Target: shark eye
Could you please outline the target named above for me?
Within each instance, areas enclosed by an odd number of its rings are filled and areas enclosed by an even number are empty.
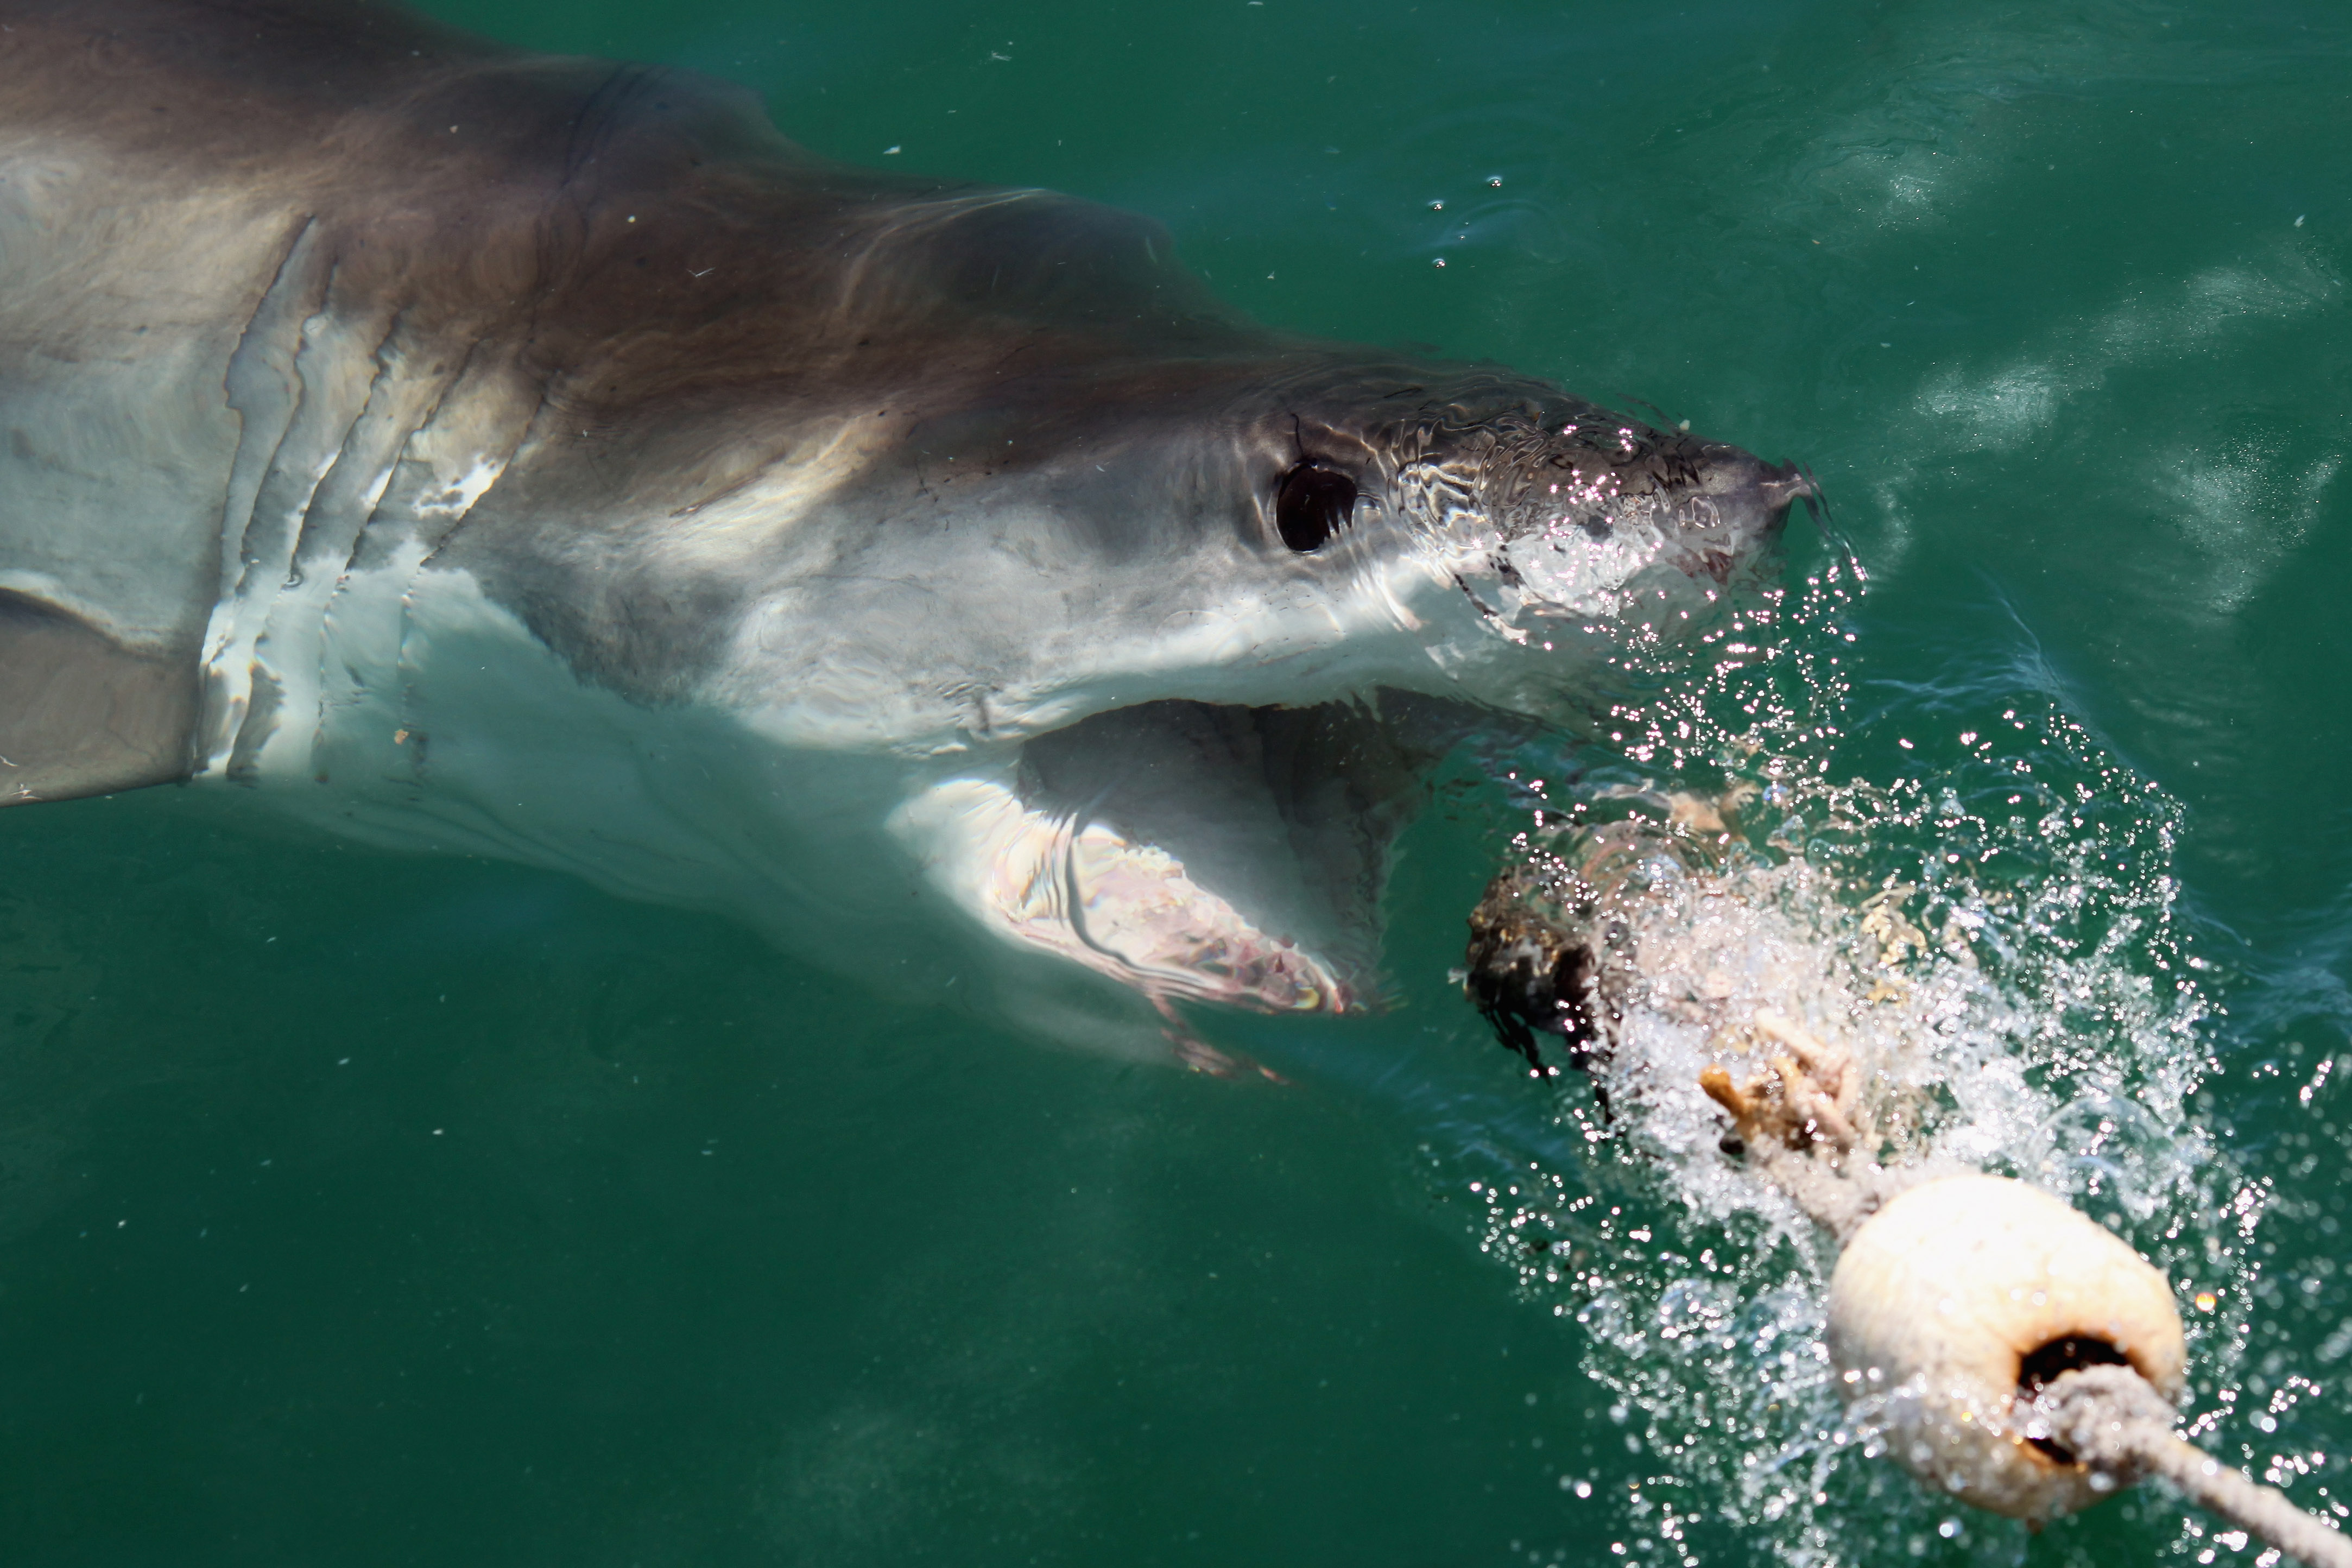
[[[1276,523],[1285,543],[1296,552],[1313,552],[1328,541],[1335,531],[1350,521],[1359,489],[1347,475],[1318,466],[1310,460],[1296,467],[1284,476],[1276,497]]]

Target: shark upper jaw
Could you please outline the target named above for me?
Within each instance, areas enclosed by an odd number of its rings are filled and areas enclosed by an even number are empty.
[[[1491,526],[1433,531],[1411,517],[1370,517],[1307,572],[1244,558],[1183,572],[1153,568],[1091,600],[1027,600],[982,567],[923,584],[944,616],[990,615],[1012,625],[975,628],[938,620],[934,636],[950,649],[995,640],[994,664],[909,652],[906,627],[877,612],[840,616],[846,627],[814,646],[793,639],[779,655],[760,611],[745,616],[724,680],[704,692],[771,742],[793,750],[891,753],[911,759],[969,759],[983,771],[991,753],[1116,710],[1169,700],[1259,708],[1370,702],[1380,691],[1408,692],[1538,720],[1572,721],[1586,691],[1633,637],[1671,641],[1704,628],[1747,584],[1769,572],[1787,500],[1779,499],[1769,522],[1694,531],[1669,518],[1628,518],[1602,542],[1555,522],[1507,535]],[[775,623],[805,626],[810,618],[794,604],[773,612]]]

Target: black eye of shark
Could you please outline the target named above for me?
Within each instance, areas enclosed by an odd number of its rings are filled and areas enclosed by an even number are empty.
[[[1276,496],[1276,524],[1284,542],[1294,552],[1305,553],[1317,550],[1350,520],[1358,495],[1357,485],[1348,476],[1308,460],[1295,467],[1284,476]]]

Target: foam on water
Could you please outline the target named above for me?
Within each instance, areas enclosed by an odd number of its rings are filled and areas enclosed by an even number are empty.
[[[1608,946],[1599,989],[1617,1013],[1612,1052],[1585,1074],[1550,1067],[1555,1126],[1581,1154],[1490,1146],[1432,1161],[1440,1188],[1478,1205],[1481,1246],[1575,1331],[1587,1372],[1614,1395],[1609,1413],[1651,1472],[1603,1508],[1613,1559],[1684,1564],[1773,1555],[1808,1568],[1926,1555],[2015,1558],[2023,1529],[1930,1496],[1889,1464],[1854,1462],[1878,1445],[1840,1405],[1821,1342],[1830,1247],[1785,1198],[1720,1146],[1727,1121],[1696,1085],[1700,1068],[1759,1049],[1753,1017],[1774,1010],[1853,1054],[1868,1076],[1861,1107],[1884,1160],[1899,1164],[1935,1156],[2021,1177],[2061,1194],[2130,1238],[2174,1280],[2191,1337],[2193,1436],[2229,1415],[2260,1270],[2250,1242],[2270,1185],[2240,1177],[2195,1115],[2210,1010],[2175,910],[2175,804],[2107,759],[2080,727],[2050,706],[1969,712],[1970,697],[1858,696],[1848,674],[1850,577],[1833,570],[1717,634],[1712,668],[1679,672],[1637,649],[1627,672],[1654,693],[1615,706],[1601,727],[1610,755],[1519,759],[1529,824],[1512,842],[1520,860],[1589,871]],[[2200,1552],[2206,1527],[2184,1516],[2175,1551]],[[2109,1507],[2181,1511],[2150,1492]]]

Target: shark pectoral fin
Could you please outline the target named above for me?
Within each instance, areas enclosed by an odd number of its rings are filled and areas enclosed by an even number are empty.
[[[0,589],[0,805],[90,795],[185,778],[190,773],[199,691],[194,662],[128,649],[80,617],[22,594]]]

